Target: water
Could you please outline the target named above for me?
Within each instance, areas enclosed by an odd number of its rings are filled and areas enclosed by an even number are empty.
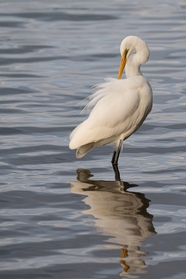
[[[186,187],[185,183],[186,153],[185,135],[186,120],[186,59],[185,55],[186,35],[185,31],[186,19],[186,1],[167,0],[159,1],[122,1],[118,0],[102,1],[19,1],[0,1],[0,114],[1,118],[0,133],[1,154],[0,167],[1,174],[0,231],[0,278],[32,278],[36,279],[51,278],[100,278],[119,278],[184,279],[186,272]],[[148,63],[142,67],[143,74],[150,82],[153,88],[154,102],[153,110],[140,130],[126,141],[119,163],[121,182],[116,182],[110,162],[113,148],[109,146],[94,150],[81,160],[75,159],[75,152],[68,149],[68,138],[72,129],[86,117],[80,113],[80,102],[95,90],[91,86],[103,81],[104,77],[116,77],[119,65],[119,44],[124,37],[131,34],[139,36],[146,41],[151,51],[151,57]]]

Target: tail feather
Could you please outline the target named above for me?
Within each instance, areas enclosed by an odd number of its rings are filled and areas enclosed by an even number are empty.
[[[76,156],[77,158],[81,158],[85,156],[89,151],[95,147],[94,144],[95,143],[90,143],[86,144],[78,148],[76,152]]]
[[[76,152],[76,156],[77,158],[81,158],[85,156],[88,152],[96,147],[101,146],[107,145],[108,144],[113,143],[117,140],[116,139],[115,137],[111,137],[111,138],[104,139],[96,142],[91,142],[86,144],[79,147]]]

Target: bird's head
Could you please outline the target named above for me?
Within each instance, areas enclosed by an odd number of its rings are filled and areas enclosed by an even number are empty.
[[[150,53],[148,48],[145,42],[139,38],[135,36],[128,36],[121,42],[120,49],[121,56],[120,67],[118,73],[118,79],[120,79],[124,70],[127,61],[133,52],[136,51],[136,55],[138,52],[138,59],[139,65],[140,65],[148,61],[149,55]]]

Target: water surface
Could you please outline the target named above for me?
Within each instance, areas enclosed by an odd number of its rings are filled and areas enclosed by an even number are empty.
[[[1,197],[0,206],[1,225],[0,234],[0,277],[12,279],[20,278],[75,278],[107,278],[112,279],[119,278],[184,279],[186,272],[185,262],[186,258],[186,189],[185,182],[186,154],[185,133],[186,123],[186,84],[185,77],[186,59],[185,55],[186,35],[185,31],[186,19],[186,5],[184,1],[122,1],[118,0],[102,1],[43,1],[14,1],[9,0],[0,2],[0,115],[1,119],[0,130],[1,157],[0,164],[1,179],[0,184]],[[116,181],[110,161],[113,147],[108,146],[94,150],[81,160],[75,159],[75,152],[68,149],[69,135],[75,126],[85,119],[85,115],[80,114],[82,100],[94,92],[92,86],[101,82],[107,77],[117,77],[120,58],[119,47],[121,40],[127,35],[137,35],[146,41],[151,51],[150,61],[142,67],[144,75],[152,85],[154,97],[153,110],[139,131],[126,141],[123,152],[120,156],[119,166],[121,181]]]

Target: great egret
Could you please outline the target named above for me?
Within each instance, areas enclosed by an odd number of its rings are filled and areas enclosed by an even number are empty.
[[[89,103],[85,108],[92,109],[88,118],[74,129],[71,134],[69,148],[72,149],[77,149],[76,156],[77,158],[81,158],[91,150],[98,146],[102,146],[113,143],[115,145],[112,160],[112,165],[117,165],[120,152],[123,146],[123,141],[125,140],[139,128],[151,110],[152,106],[152,90],[150,85],[147,80],[143,77],[140,66],[148,61],[150,52],[145,42],[136,36],[128,36],[122,41],[120,46],[121,60],[118,75],[118,79],[112,78],[106,79],[104,83],[98,85],[97,90],[89,99]],[[125,68],[126,79],[120,80],[124,69]]]

